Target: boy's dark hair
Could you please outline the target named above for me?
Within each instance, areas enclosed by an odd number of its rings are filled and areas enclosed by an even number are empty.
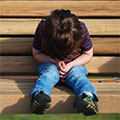
[[[40,33],[42,44],[42,52],[50,56],[55,59],[63,60],[64,59],[69,55],[79,48],[79,45],[81,41],[82,32],[82,28],[79,21],[77,16],[71,13],[70,10],[61,10],[55,9],[57,10],[52,11],[50,15],[41,21],[41,28]]]

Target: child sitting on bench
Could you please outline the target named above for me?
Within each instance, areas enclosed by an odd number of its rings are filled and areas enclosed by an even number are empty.
[[[65,85],[73,89],[76,96],[76,99],[74,103],[74,108],[76,108],[77,112],[83,113],[85,115],[92,115],[97,113],[98,109],[96,103],[98,99],[96,91],[89,80],[88,81],[87,74],[88,74],[86,69],[85,66],[91,60],[93,56],[93,48],[91,39],[89,35],[88,30],[85,24],[77,19],[79,18],[69,10],[61,10],[55,9],[57,10],[52,11],[50,15],[42,20],[39,24],[36,30],[35,35],[33,42],[33,47],[32,49],[35,60],[40,63],[38,67],[38,71],[39,75],[38,79],[37,79],[35,87],[31,90],[31,109],[32,113],[41,114],[43,114],[46,109],[50,107],[51,99],[50,97],[52,89],[61,79],[65,84]]]

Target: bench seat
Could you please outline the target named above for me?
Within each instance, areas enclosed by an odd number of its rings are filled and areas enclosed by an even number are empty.
[[[35,84],[35,83],[37,76],[17,76],[12,78],[12,76],[2,76],[0,80],[0,101],[1,99],[0,106],[0,113],[5,114],[5,113],[9,114],[18,113],[30,113],[30,95],[29,93]],[[120,79],[106,78],[100,78],[98,77],[97,79],[93,78],[89,78],[92,83],[94,87],[95,87],[99,97],[98,108],[99,106],[99,112],[102,113],[120,113],[120,108],[119,104],[120,96]],[[53,88],[51,96],[52,101],[52,105],[51,106],[47,111],[47,113],[75,113],[75,112],[73,108],[73,104],[76,98],[72,90],[71,89],[66,87],[66,86],[59,83]]]
[[[120,106],[119,102],[120,98],[120,56],[119,58],[120,50],[120,18],[120,6],[119,8],[120,1],[101,1],[97,0],[93,1],[80,1],[64,1],[66,0],[58,1],[46,1],[16,0],[2,0],[0,3],[1,12],[0,17],[0,53],[0,114],[4,114],[8,113],[13,114],[18,113],[30,113],[30,97],[29,93],[32,88],[35,84],[37,77],[37,64],[33,58],[32,53],[32,41],[34,36],[35,30],[40,20],[44,17],[49,15],[51,10],[58,9],[69,9],[78,16],[79,20],[85,22],[91,37],[93,43],[94,49],[94,56],[91,62],[86,65],[90,76],[91,75],[93,76],[88,78],[92,83],[98,93],[99,99],[98,105],[100,113],[120,113]],[[47,113],[76,113],[73,109],[73,103],[75,100],[75,96],[72,91],[59,83],[54,88],[51,95],[52,100],[52,104],[50,109],[48,109]],[[106,77],[109,75],[111,77]]]

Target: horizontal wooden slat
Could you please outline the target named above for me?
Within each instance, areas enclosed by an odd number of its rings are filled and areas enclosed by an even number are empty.
[[[31,54],[32,52],[32,44],[33,38],[29,37],[28,38],[22,37],[23,38],[18,37],[20,38],[10,37],[1,37],[0,40],[0,54]],[[113,38],[107,37],[109,38],[99,37],[100,38],[96,37],[91,37],[94,47],[94,54],[120,54],[120,44],[117,43],[120,43],[120,38]]]
[[[29,38],[21,37],[23,38],[19,37],[16,38],[12,37],[4,37],[2,38],[1,36],[0,41],[0,54],[31,54],[32,52],[32,44],[33,38],[27,37]]]
[[[1,68],[0,72],[3,73],[35,73],[37,69],[37,64],[34,59],[30,56],[1,56],[0,59],[0,70]],[[114,73],[119,74],[120,72],[120,66],[119,68],[120,62],[120,58],[118,57],[94,57],[90,63],[88,65],[87,63],[87,68],[89,73]]]
[[[95,54],[108,54],[106,55],[111,54],[120,54],[120,43],[119,45],[120,41],[120,36],[119,38],[115,38],[111,37],[110,39],[110,37],[106,38],[102,37],[104,38],[98,37],[100,38],[94,38],[96,37],[92,38],[91,39],[93,43],[94,53]]]
[[[30,98],[29,91],[32,89],[33,85],[32,86],[27,83],[17,83],[0,83],[0,113],[30,113]],[[99,99],[98,105],[99,107],[99,112],[102,113],[120,113],[120,107],[118,103],[119,103],[120,95],[120,85],[117,83],[105,83],[97,83],[92,85],[96,86],[95,87],[98,93]],[[46,112],[49,113],[75,113],[74,109],[73,108],[73,103],[75,100],[75,96],[72,90],[69,89],[64,86],[58,86],[54,88],[53,88],[51,96],[52,100],[52,104],[50,109]],[[68,108],[69,106],[69,110]]]
[[[40,21],[40,19],[0,19],[0,24],[1,22],[0,26],[1,30],[0,28],[0,34],[3,35],[10,34],[8,35],[17,34],[34,34],[37,26]],[[81,21],[85,22],[85,23],[88,28],[90,35],[120,35],[120,19],[80,19]]]
[[[119,16],[120,14],[120,8],[119,6],[120,2],[118,1],[1,1],[0,4],[0,8],[2,8],[1,16],[45,16],[49,15],[50,11],[54,10],[55,9],[69,9],[74,13],[79,16]]]
[[[22,83],[35,83],[38,78],[38,76],[24,76],[26,75],[22,76],[24,75],[20,76],[14,76],[16,75],[12,76],[0,76],[0,83],[19,83],[17,84]],[[120,83],[120,78],[118,77],[104,76],[88,76],[88,79],[93,83]]]
[[[28,95],[14,94],[12,95],[0,95],[0,113],[4,114],[8,113],[9,114],[18,114],[16,113],[20,114],[25,113],[23,114],[30,113],[30,96]],[[51,96],[52,100],[52,104],[50,109],[46,112],[49,113],[75,113],[74,109],[73,108],[73,104],[75,100],[75,96],[67,94],[63,94],[59,92],[58,91],[57,95],[53,94]],[[99,101],[98,105],[99,109],[99,113],[120,113],[120,107],[118,103],[120,98],[119,94],[99,94]]]
[[[13,83],[9,82],[9,83],[4,82],[0,82],[0,94],[4,94],[2,93],[7,92],[7,94],[16,91],[14,92],[22,93],[20,92],[27,93],[28,91],[28,94],[30,90],[35,86],[35,82],[33,83]],[[120,94],[120,83],[92,83],[95,88],[97,91],[97,92],[101,93],[108,92],[112,91],[111,92],[115,91],[113,92],[119,92]],[[53,92],[57,92],[61,90],[65,91],[66,87],[60,86],[59,86],[55,88],[54,87]],[[66,91],[69,93],[72,93],[68,91],[70,90]]]
[[[119,73],[120,75],[120,57],[102,57],[98,56],[100,57],[94,57],[91,62],[86,65],[87,69],[88,67],[88,72],[93,73]]]
[[[31,0],[11,0],[14,1],[33,1]],[[10,0],[0,0],[3,1],[12,1]],[[37,1],[44,1],[42,0],[34,0]],[[58,0],[61,1],[67,1],[65,0]],[[49,0],[43,0],[46,1],[51,1]],[[59,1],[57,0],[51,0],[54,1]],[[101,1],[99,0],[94,0],[95,1]],[[83,1],[83,0],[77,0],[79,1]],[[109,0],[105,0],[103,1],[107,1]],[[108,1],[112,1],[114,0],[110,0]],[[114,1],[118,1],[120,0],[116,0]],[[85,0],[84,1],[87,1],[89,0]],[[94,1],[92,0],[90,0],[89,1]],[[71,0],[70,0],[68,1],[73,1]]]

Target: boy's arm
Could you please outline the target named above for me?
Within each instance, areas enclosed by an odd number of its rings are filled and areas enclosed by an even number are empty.
[[[33,56],[36,61],[40,63],[45,62],[49,62],[55,64],[58,68],[61,75],[62,71],[64,71],[65,65],[66,64],[62,61],[55,60],[51,58],[51,57],[44,54],[39,50],[38,50],[33,47],[32,50]]]
[[[88,61],[89,63],[93,56],[93,48],[89,49],[91,50],[85,52],[74,60],[65,65],[65,67],[62,71],[62,74],[60,71],[61,76],[60,77],[64,79],[65,77],[66,79],[67,74],[72,67],[79,65],[84,65],[88,63]]]
[[[39,50],[38,50],[33,47],[32,46],[32,51],[34,59],[38,62],[40,63],[45,62],[49,62],[55,64],[59,63],[57,62],[59,61],[55,60],[48,56],[44,54]]]
[[[78,65],[84,65],[88,63],[88,61],[89,63],[93,56],[93,48],[89,49],[91,50],[86,51],[81,55],[79,57],[72,61],[67,64],[66,65],[64,70],[63,71],[64,73],[62,77],[63,78],[67,77],[66,76],[66,75],[71,68]]]
[[[84,65],[88,63],[88,61],[89,63],[93,56],[93,48],[91,48],[91,49],[85,52],[77,58],[74,60],[65,65],[64,70],[63,68],[61,72],[60,70],[60,74],[61,76],[59,77],[64,78],[68,75],[67,74],[72,67],[79,65]]]
[[[93,48],[90,49],[90,50],[83,52],[84,53],[77,58],[69,63],[68,62],[68,66],[71,66],[71,68],[78,65],[84,65],[90,62],[93,56]]]

